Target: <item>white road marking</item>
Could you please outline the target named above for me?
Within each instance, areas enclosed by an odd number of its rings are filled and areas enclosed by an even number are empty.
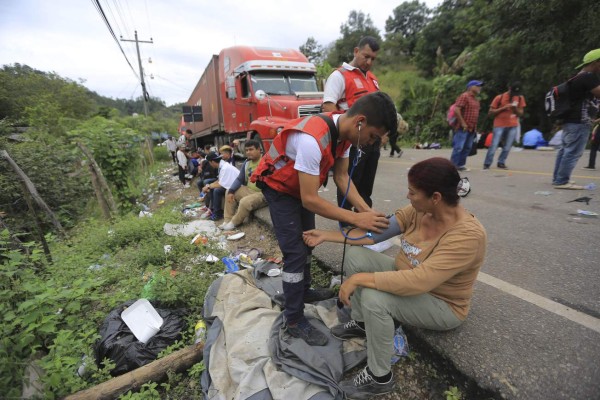
[[[591,316],[546,298],[524,289],[494,277],[485,273],[479,272],[477,279],[482,282],[519,298],[555,314],[561,316],[581,325],[600,333],[600,319]]]

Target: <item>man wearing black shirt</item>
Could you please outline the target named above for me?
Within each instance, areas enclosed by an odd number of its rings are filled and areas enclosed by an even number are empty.
[[[553,184],[555,189],[561,189],[582,190],[583,186],[576,185],[570,179],[573,170],[584,150],[593,124],[597,117],[600,106],[600,68],[600,49],[596,49],[589,52],[584,56],[582,64],[577,67],[581,71],[569,81],[569,97],[571,101],[571,105],[563,123],[563,129],[562,144],[557,154],[553,176]]]

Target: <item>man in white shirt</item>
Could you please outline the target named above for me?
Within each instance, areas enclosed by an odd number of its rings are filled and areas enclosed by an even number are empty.
[[[218,168],[218,180],[204,186],[202,191],[209,199],[209,210],[202,214],[200,218],[216,221],[223,219],[224,214],[223,205],[223,201],[225,196],[226,190],[230,188],[238,176],[239,174],[239,170],[221,158],[221,156],[213,151],[206,156],[206,160],[210,163],[213,168]]]
[[[174,164],[177,164],[176,151],[177,153],[177,144],[173,138],[172,136],[169,136],[165,143],[168,150],[171,153]]]

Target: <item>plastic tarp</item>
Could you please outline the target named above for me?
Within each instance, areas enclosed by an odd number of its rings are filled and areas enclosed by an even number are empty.
[[[349,318],[345,310],[339,311],[334,299],[305,305],[305,314],[316,327],[329,336],[329,343],[325,346],[308,346],[303,340],[291,337],[281,329],[283,320],[280,306],[272,301],[272,296],[282,292],[281,276],[269,277],[266,273],[270,267],[266,261],[250,269],[228,274],[214,282],[207,293],[204,305],[204,317],[208,326],[207,339],[204,351],[205,370],[201,383],[206,399],[239,399],[260,400],[289,398],[292,392],[294,398],[315,400],[328,399],[343,399],[343,394],[337,385],[343,374],[366,360],[365,341],[361,339],[341,341],[330,335],[329,328]]]

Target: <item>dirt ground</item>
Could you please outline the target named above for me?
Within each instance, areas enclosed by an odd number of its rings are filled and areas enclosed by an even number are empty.
[[[396,387],[394,392],[377,398],[384,400],[419,400],[442,399],[450,400],[469,399],[486,399],[494,397],[481,390],[471,382],[466,381],[462,375],[453,367],[430,352],[428,348],[420,343],[408,333],[408,339],[410,354],[393,366],[393,370]],[[234,252],[239,249],[247,249],[256,248],[261,250],[263,259],[276,258],[281,259],[282,255],[272,230],[255,220],[243,224],[236,232],[242,231],[246,234],[241,240],[228,242],[230,251]],[[182,199],[186,205],[199,201],[198,192],[194,179],[189,188],[184,189],[176,176],[172,175],[175,169],[170,167],[162,170],[162,176],[158,178],[162,183],[160,187],[162,193],[151,201],[148,205],[152,211],[164,202],[176,199]],[[353,376],[354,371],[345,378]]]

